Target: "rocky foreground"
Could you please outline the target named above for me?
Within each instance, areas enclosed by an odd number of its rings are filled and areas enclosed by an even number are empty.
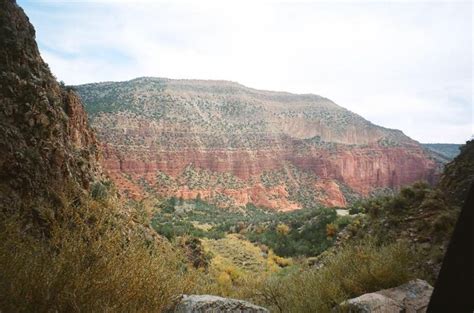
[[[362,295],[344,302],[334,309],[334,313],[340,311],[358,313],[422,313],[426,311],[433,289],[434,288],[425,281],[417,279],[400,286]],[[234,299],[225,298],[209,295],[183,295],[174,309],[174,313],[211,313],[221,312],[244,313],[265,313],[270,311],[262,307],[256,306],[248,302]]]

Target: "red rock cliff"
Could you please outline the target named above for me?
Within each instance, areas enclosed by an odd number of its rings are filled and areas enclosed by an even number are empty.
[[[338,106],[329,100],[315,95],[295,95],[286,93],[254,90],[231,82],[173,80],[149,78],[142,78],[127,82],[92,84],[77,87],[91,115],[92,121],[104,146],[104,166],[125,193],[138,198],[154,193],[189,198],[200,197],[224,205],[243,205],[251,203],[280,210],[290,210],[319,203],[330,206],[345,206],[349,196],[366,195],[380,188],[396,188],[420,180],[435,181],[439,166],[422,147],[399,131],[376,126],[357,115]]]

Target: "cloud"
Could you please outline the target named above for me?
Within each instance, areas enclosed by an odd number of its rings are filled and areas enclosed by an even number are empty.
[[[26,10],[37,30],[39,45],[45,59],[59,78],[70,84],[112,80],[125,80],[140,76],[154,76],[174,78],[217,79],[233,80],[253,88],[320,94],[382,126],[401,129],[410,136],[422,142],[463,142],[473,134],[472,91],[472,4],[468,2],[364,2],[352,1],[348,2],[302,1],[297,2],[245,1],[236,2],[202,1],[197,2],[183,1],[90,1],[72,2],[23,0],[19,2]]]

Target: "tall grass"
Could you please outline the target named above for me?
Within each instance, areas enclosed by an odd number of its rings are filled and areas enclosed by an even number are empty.
[[[57,202],[62,204],[54,208],[34,209],[33,220],[19,216],[0,216],[0,312],[162,312],[172,308],[175,298],[182,293],[209,293],[250,300],[269,308],[275,312],[329,312],[338,304],[347,299],[365,293],[396,286],[413,278],[413,265],[416,261],[405,241],[382,245],[371,239],[349,244],[324,257],[324,265],[319,268],[301,265],[291,265],[278,272],[259,270],[247,272],[223,263],[219,266],[210,266],[208,272],[196,270],[189,265],[184,254],[165,240],[154,238],[130,210],[124,210],[119,204],[107,199],[96,200],[85,197],[69,201],[68,197]],[[30,230],[39,228],[31,224],[40,225],[41,232]]]
[[[47,226],[47,231],[43,237],[29,235],[23,218],[17,216],[4,217],[0,223],[0,311],[5,312],[161,312],[171,306],[174,298],[181,293],[187,293],[196,285],[197,273],[186,265],[181,254],[166,243],[158,243],[153,240],[145,240],[136,227],[131,227],[129,219],[124,218],[112,203],[99,202],[89,199],[80,201],[80,205],[69,203],[58,210],[41,210],[50,213],[39,216]]]
[[[345,247],[335,254],[328,257],[326,264],[319,268],[300,268],[286,275],[272,276],[258,286],[252,299],[276,312],[331,312],[335,306],[347,299],[366,293],[397,286],[413,278],[411,269],[413,258],[405,243],[401,242],[380,246],[376,245],[372,239],[360,243]]]

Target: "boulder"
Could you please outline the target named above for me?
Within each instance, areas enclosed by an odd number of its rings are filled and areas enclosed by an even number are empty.
[[[174,313],[218,313],[223,312],[246,313],[268,313],[269,311],[262,307],[257,306],[245,301],[209,295],[183,295],[175,308]]]
[[[378,291],[373,293],[369,293],[346,301],[341,304],[340,308],[348,312],[367,313],[421,313],[426,311],[433,289],[433,287],[423,280],[416,279],[397,287]]]

